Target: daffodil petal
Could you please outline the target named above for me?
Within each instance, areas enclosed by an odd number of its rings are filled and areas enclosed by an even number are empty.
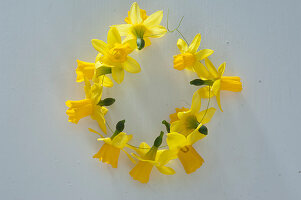
[[[209,72],[213,78],[218,78],[219,76],[218,72],[212,63],[208,58],[205,58],[205,64],[209,71]]]
[[[159,171],[160,172],[163,174],[168,175],[172,175],[176,173],[175,170],[169,167],[163,166],[158,167],[157,165],[157,168]]]
[[[225,62],[223,63],[219,66],[218,71],[219,75],[222,76],[225,70],[226,64]]]
[[[127,156],[133,164],[136,164],[137,163],[136,160],[134,160],[132,156],[126,151],[123,149],[121,149]]]
[[[188,145],[192,145],[199,140],[203,139],[203,138],[207,136],[203,134],[202,134],[197,130],[199,129],[197,129],[195,130],[187,136],[187,141]]]
[[[198,51],[195,55],[197,60],[199,60],[199,61],[204,59],[213,54],[214,52],[213,50],[209,49],[205,49]]]
[[[110,78],[105,75],[101,75],[103,76],[99,76],[99,80],[100,80],[102,85],[105,87],[113,87],[114,83],[113,82]]]
[[[121,148],[119,149],[123,148],[128,141],[128,135],[127,137],[126,133],[122,132],[120,133],[116,136],[114,137],[112,141],[112,145],[116,147],[117,148]]]
[[[172,124],[171,122],[170,131],[173,132],[177,132],[181,133],[185,130],[184,125],[181,120],[180,120],[173,122]]]
[[[158,150],[157,153],[158,161],[157,159],[158,163],[158,166],[162,166],[166,165],[169,161],[177,158],[177,150],[173,151],[175,150],[165,150],[161,151],[161,152],[159,155],[160,150]]]
[[[169,149],[174,150],[175,150],[179,149],[183,147],[187,144],[187,140],[185,136],[176,132],[170,132],[172,133],[168,133],[167,136],[166,141],[169,147]]]
[[[115,25],[110,27],[115,27],[117,28],[120,35],[123,36],[127,35],[129,32],[129,30],[132,25],[133,24],[118,24],[120,25]]]
[[[110,29],[107,36],[107,41],[108,45],[114,46],[113,45],[116,43],[121,43],[121,38],[119,33],[116,27],[114,27],[110,28]]]
[[[197,34],[194,38],[188,49],[189,52],[194,54],[194,52],[195,54],[197,50],[200,45],[201,39],[201,34]]]
[[[115,81],[119,84],[124,80],[124,69],[121,67],[113,67],[112,70],[112,76]]]
[[[193,95],[192,100],[191,111],[192,113],[196,113],[200,110],[201,106],[201,98],[198,92],[195,92]]]
[[[149,38],[145,38],[144,41],[145,39],[145,47],[152,45],[151,44],[151,42]]]
[[[111,145],[112,143],[112,141],[110,137],[105,137],[107,138],[99,138],[96,140],[102,141],[106,143]]]
[[[158,25],[161,23],[163,16],[163,11],[158,11],[154,13],[147,18],[146,19],[146,20],[142,23],[146,26],[150,27]]]
[[[98,132],[93,129],[89,128],[88,129],[89,131],[95,133],[101,137],[102,138],[104,138],[104,136]]]
[[[167,30],[164,26],[158,25],[156,26],[154,26],[148,29],[149,30],[145,33],[145,37],[159,38],[164,36],[166,34]]]
[[[202,111],[197,114],[196,115],[198,122],[204,124],[209,123],[211,119],[215,113],[216,109],[212,107],[208,109],[206,110],[208,111],[204,110]]]
[[[216,94],[216,99],[219,107],[222,112],[223,112],[221,105],[220,98],[220,92],[218,92],[217,96]]]
[[[127,72],[134,73],[139,73],[141,70],[139,63],[134,59],[132,57],[128,56],[126,61],[124,63],[124,68]]]
[[[200,62],[197,61],[193,66],[193,69],[201,79],[207,79],[211,78],[208,76],[210,76],[208,71],[206,67]]]
[[[184,40],[180,38],[179,40],[178,38],[177,45],[181,53],[185,53],[188,49],[188,45],[187,44]]]
[[[139,145],[139,149],[136,150],[136,151],[140,156],[144,156],[150,149],[151,148],[147,143],[143,142]]]
[[[132,24],[140,24],[142,21],[142,19],[140,15],[140,9],[137,3],[135,2],[134,2],[131,7],[130,10],[130,16]]]
[[[215,81],[214,82],[212,86],[212,91],[215,96],[219,93],[221,85],[221,80],[220,79]]]
[[[94,48],[99,52],[104,55],[108,50],[108,46],[104,41],[96,39],[92,39],[92,41],[91,41]]]
[[[208,87],[210,86],[204,86],[206,87],[202,87],[196,91],[199,93],[199,94],[201,98],[209,98],[209,94],[210,94],[210,98],[214,96],[213,92],[210,90],[213,90]]]

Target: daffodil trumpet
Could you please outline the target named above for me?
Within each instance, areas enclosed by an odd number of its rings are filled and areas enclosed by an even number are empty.
[[[169,161],[176,158],[174,152],[167,150],[158,150],[158,149],[162,143],[162,139],[164,134],[162,131],[159,136],[155,139],[153,146],[151,147],[144,142],[140,144],[139,148],[136,149],[137,155],[133,153],[132,154],[138,161],[138,162],[135,166],[130,172],[129,174],[131,175],[134,180],[137,180],[142,183],[147,183],[149,180],[150,174],[152,170],[153,166],[155,166],[159,171],[160,172],[167,175],[171,175],[175,173],[175,172],[172,168],[165,166]]]
[[[186,137],[183,135],[176,132],[172,132],[167,134],[167,138],[166,140],[170,150],[176,154],[183,166],[187,174],[193,173],[194,172],[199,168],[201,167],[204,162],[203,158],[197,152],[192,145],[199,140],[204,138],[208,133],[208,130],[206,126],[202,125],[199,129],[194,131],[187,136]]]
[[[127,143],[132,139],[132,135],[127,135],[124,131],[123,133],[125,120],[120,120],[116,125],[116,129],[114,133],[111,137],[105,137],[107,138],[102,137],[97,140],[99,140],[104,142],[104,143],[100,150],[92,157],[98,159],[104,163],[110,164],[113,168],[117,168],[118,166],[118,161],[120,153],[120,150],[124,151],[128,156],[128,154],[124,149],[124,147],[127,147]],[[97,131],[91,130],[95,133]]]

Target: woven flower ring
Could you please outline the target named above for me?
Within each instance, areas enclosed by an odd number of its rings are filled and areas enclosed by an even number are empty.
[[[189,45],[185,38],[178,29],[183,18],[181,20],[177,28],[172,31],[168,30],[168,18],[166,28],[160,24],[163,17],[163,11],[158,11],[148,16],[145,10],[140,9],[137,3],[133,3],[124,24],[110,26],[107,36],[107,42],[96,39],[92,39],[92,45],[99,52],[94,63],[77,60],[78,66],[76,70],[77,77],[76,82],[84,82],[85,99],[76,101],[67,100],[66,104],[68,108],[67,113],[70,122],[77,124],[81,118],[90,116],[92,119],[97,121],[101,132],[91,129],[90,131],[99,135],[99,141],[103,143],[100,149],[93,157],[98,159],[104,163],[110,164],[113,168],[117,168],[120,151],[124,152],[133,163],[133,168],[129,173],[132,178],[146,184],[149,180],[153,167],[156,167],[162,174],[171,175],[176,173],[172,168],[167,166],[169,162],[175,159],[179,159],[186,173],[189,174],[194,172],[201,167],[204,162],[203,158],[198,153],[193,146],[197,141],[206,137],[208,133],[208,129],[206,125],[212,118],[216,110],[215,108],[209,106],[210,98],[215,97],[220,110],[222,111],[220,100],[220,91],[225,90],[239,93],[242,89],[242,85],[238,76],[223,76],[226,64],[222,63],[217,70],[208,57],[213,54],[213,50],[209,49],[198,50],[201,40],[201,35],[197,34]],[[108,123],[105,118],[108,111],[108,107],[115,102],[115,98],[102,98],[103,89],[113,87],[113,83],[112,79],[119,84],[124,81],[125,71],[131,73],[139,73],[141,70],[140,64],[133,58],[129,56],[134,50],[140,51],[151,45],[150,38],[161,38],[168,32],[172,32],[176,31],[181,35],[183,39],[178,39],[177,43],[180,53],[173,58],[173,67],[177,70],[188,70],[198,75],[199,79],[192,80],[190,84],[198,87],[192,97],[191,108],[175,108],[176,112],[170,115],[169,122],[165,120],[162,121],[166,128],[166,136],[165,138],[167,145],[161,146],[163,140],[164,132],[162,131],[155,139],[151,146],[144,142],[137,146],[129,144],[133,136],[125,133],[125,119],[117,122],[115,130],[110,129],[112,133],[107,137],[107,132]],[[208,98],[208,103],[206,110],[201,110],[201,98]]]

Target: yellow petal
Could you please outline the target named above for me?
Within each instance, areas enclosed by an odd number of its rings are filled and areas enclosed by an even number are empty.
[[[92,39],[92,41],[91,41],[94,48],[99,52],[104,55],[108,50],[108,46],[104,41],[96,39]]]
[[[218,69],[219,76],[222,76],[225,70],[226,63],[225,62],[221,64]]]
[[[195,130],[187,136],[187,142],[190,146],[191,145],[193,144],[199,140],[203,139],[203,138],[207,136],[203,134],[202,134],[197,130],[199,129],[197,129]]]
[[[102,138],[104,138],[104,136],[98,132],[93,129],[89,128],[88,129],[89,131],[95,133],[101,137]]]
[[[130,24],[118,24],[120,25],[115,25],[110,27],[115,27],[117,28],[119,33],[121,36],[125,36],[128,35],[130,28],[132,25]]]
[[[145,42],[145,47],[152,45],[151,44],[151,42],[149,38],[144,38]]]
[[[112,69],[112,76],[115,81],[119,84],[123,81],[124,77],[124,69],[121,67],[115,67],[113,68]]]
[[[158,11],[154,13],[147,18],[147,19],[142,23],[146,26],[150,27],[158,25],[161,23],[163,16],[163,11]]]
[[[208,58],[205,58],[205,64],[208,69],[210,74],[211,74],[212,78],[218,78],[219,76],[218,72],[212,63]]]
[[[176,173],[175,170],[169,167],[163,166],[158,167],[157,165],[157,169],[163,174],[168,175],[172,175]]]
[[[124,147],[127,143],[129,139],[127,135],[125,134],[127,133],[122,132],[120,133],[116,136],[114,137],[112,141],[112,145],[116,147],[116,148],[120,148],[120,149]]]
[[[134,2],[131,7],[130,10],[130,16],[132,24],[140,24],[142,21],[142,19],[140,15],[140,9],[137,3],[135,2]]]
[[[186,108],[182,107],[183,108],[177,108],[175,109],[176,111],[177,112],[169,115],[170,119],[170,123],[172,123],[178,120],[179,120],[178,115],[179,112],[185,112],[189,110],[190,109]]]
[[[214,52],[213,50],[209,49],[205,49],[198,51],[195,55],[197,60],[199,60],[199,61],[204,59],[213,54]]]
[[[144,36],[147,37],[158,38],[162,37],[166,34],[167,30],[166,28],[160,25],[158,25],[147,29],[147,31]]]
[[[113,87],[114,83],[113,82],[110,78],[105,75],[101,75],[100,77],[99,75],[99,80],[104,87]]]
[[[197,91],[199,94],[201,98],[209,98],[209,94],[210,94],[210,98],[214,96],[213,92],[210,90],[213,90],[208,87],[210,86],[207,86],[203,87],[197,90]]]
[[[159,150],[157,151],[157,155],[156,157],[158,162],[157,166],[163,166],[167,164],[170,160],[178,158],[177,157],[177,150],[173,151],[175,150]]]
[[[179,40],[178,38],[177,45],[181,53],[185,53],[188,49],[187,43],[182,39],[180,38]]]
[[[121,43],[121,38],[119,33],[116,27],[111,27],[108,33],[107,37],[107,41],[108,45],[111,45],[112,46],[116,43]]]
[[[223,112],[221,105],[220,98],[220,92],[216,95],[216,99],[219,107],[222,112]]]
[[[198,122],[204,124],[209,123],[211,119],[215,113],[216,109],[212,107],[208,109],[206,110],[208,111],[204,110],[202,111],[197,114],[196,115]]]
[[[141,70],[139,63],[134,59],[132,57],[128,56],[126,61],[124,63],[124,68],[127,72],[134,73],[139,73]]]
[[[96,140],[101,141],[102,141],[106,143],[111,145],[112,143],[112,141],[110,137],[105,137],[107,138],[99,138]]]
[[[129,153],[123,149],[121,149],[127,156],[133,164],[136,164],[137,163]]]
[[[196,72],[199,77],[199,78],[204,79],[209,79],[210,77],[209,73],[207,69],[202,63],[197,61],[193,66],[193,70]]]
[[[168,133],[167,136],[166,141],[169,147],[169,149],[174,150],[180,149],[181,148],[186,145],[187,145],[187,141],[185,136],[176,132],[170,132],[172,133]]]
[[[130,34],[126,36],[126,38],[122,41],[123,45],[125,43],[129,44],[129,45],[131,49],[135,49],[137,48],[137,44],[136,40],[137,40],[134,35]]]
[[[198,92],[195,92],[193,95],[192,100],[191,111],[192,113],[196,113],[200,110],[201,106],[201,98]]]
[[[192,53],[196,53],[197,50],[200,45],[201,39],[201,35],[199,34],[197,34],[194,38],[188,49],[189,52]]]
[[[212,86],[212,91],[214,95],[217,95],[219,93],[221,85],[221,80],[220,79],[215,81],[214,82]]]
[[[107,134],[106,124],[105,121],[104,114],[101,113],[101,111],[94,111],[93,115],[91,115],[91,118],[97,121],[99,126],[104,133]],[[98,107],[100,107],[99,105]]]
[[[177,120],[179,121],[176,121],[172,123],[171,122],[170,130],[171,132],[175,132],[182,133],[184,130],[185,132],[185,125],[182,120]]]

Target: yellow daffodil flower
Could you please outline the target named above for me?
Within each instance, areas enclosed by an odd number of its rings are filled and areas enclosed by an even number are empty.
[[[69,122],[75,123],[77,124],[80,119],[89,116],[93,119],[97,121],[101,129],[105,134],[106,132],[106,128],[104,115],[108,112],[108,109],[102,106],[99,106],[98,103],[100,102],[102,94],[102,86],[100,83],[96,83],[91,87],[89,81],[86,81],[85,91],[86,95],[86,98],[82,100],[76,101],[72,101],[70,100],[66,101],[66,105],[70,108],[66,111],[66,113],[69,117]]]
[[[78,60],[77,59],[78,66],[76,70],[77,77],[76,81],[78,82],[82,82],[86,80],[84,79],[90,80],[94,77],[95,71],[97,67],[97,65],[99,65],[98,67],[102,67],[99,61],[97,64],[93,63],[86,62]],[[104,75],[96,77],[100,80],[104,87],[112,87],[113,85],[113,81],[112,83],[111,79]],[[93,82],[97,82],[99,81],[95,81]]]
[[[136,47],[140,50],[147,46],[151,45],[150,39],[148,38],[158,38],[163,37],[166,33],[167,32],[166,28],[160,25],[161,22],[163,17],[163,11],[158,11],[147,17],[144,13],[145,12],[141,10],[136,2],[134,2],[131,7],[129,13],[129,15],[126,19],[127,24],[115,25],[113,27],[117,27],[121,35],[122,36],[126,36],[125,41],[130,41],[130,42],[135,44]]]
[[[92,129],[90,129],[90,131],[95,132],[101,136],[101,138],[97,139],[104,142],[104,143],[100,150],[92,157],[98,159],[104,163],[110,164],[113,168],[117,168],[118,166],[118,159],[120,154],[120,150],[124,151],[128,156],[128,153],[122,148],[127,147],[127,143],[132,139],[132,135],[127,135],[126,133],[122,132],[115,134],[111,137],[108,137],[104,138],[101,134],[97,132]]]
[[[217,71],[212,62],[207,58],[206,57],[205,62],[206,67],[202,64],[196,71],[199,77],[203,80],[208,80],[212,82],[211,85],[212,85],[210,89],[210,97],[215,96],[220,109],[222,112],[222,109],[220,101],[220,92],[221,90],[225,90],[235,92],[240,92],[242,89],[242,84],[240,80],[240,77],[236,76],[223,76],[225,69],[226,64],[225,62],[221,64]],[[201,98],[209,98],[209,86],[208,86],[200,88],[197,92],[199,93],[199,94]]]
[[[124,70],[131,73],[137,73],[141,71],[139,63],[134,59],[127,55],[133,51],[131,47],[129,42],[121,42],[121,38],[118,30],[113,26],[108,33],[107,39],[107,43],[101,40],[93,39],[92,42],[93,47],[99,52],[101,53],[98,61],[102,64],[108,67],[111,67],[113,79],[118,83],[122,82],[124,78]]]
[[[213,54],[214,51],[210,49],[205,49],[198,51],[197,51],[200,45],[201,39],[201,35],[197,34],[194,38],[192,42],[188,47],[187,43],[182,39],[178,39],[177,44],[178,47],[181,53],[175,56],[174,57],[173,64],[174,62],[174,68],[178,70],[188,69],[189,70],[195,71],[195,68],[198,68],[201,63],[199,61],[204,59],[212,54]]]
[[[153,167],[154,166],[162,173],[167,175],[171,175],[175,173],[175,172],[172,168],[165,166],[169,161],[176,158],[176,154],[172,151],[168,150],[158,150],[159,145],[156,146],[156,140],[154,144],[151,148],[147,143],[143,142],[140,144],[139,148],[135,149],[138,155],[132,153],[133,157],[135,157],[138,161],[138,162],[135,167],[131,170],[129,174],[133,177],[134,180],[138,180],[142,183],[146,183],[149,181],[149,177]],[[163,133],[161,137],[161,141],[162,143],[162,139]]]
[[[171,124],[170,128],[171,132],[177,132],[182,134],[185,136],[187,136],[192,132],[199,129],[202,125],[207,123],[210,121],[216,110],[215,108],[210,108],[206,110],[199,112],[201,105],[201,99],[198,93],[194,93],[192,100],[192,104],[190,109],[181,109],[185,111],[179,112],[181,110],[177,110],[176,114],[177,115],[173,114],[170,116],[171,120]]]
[[[195,171],[200,167],[201,167],[204,162],[203,158],[197,152],[192,145],[199,140],[207,136],[201,133],[197,130],[195,130],[186,137],[183,135],[176,132],[172,132],[167,134],[167,138],[166,140],[168,145],[170,149],[170,151],[174,151],[182,164],[187,174],[189,174]]]

